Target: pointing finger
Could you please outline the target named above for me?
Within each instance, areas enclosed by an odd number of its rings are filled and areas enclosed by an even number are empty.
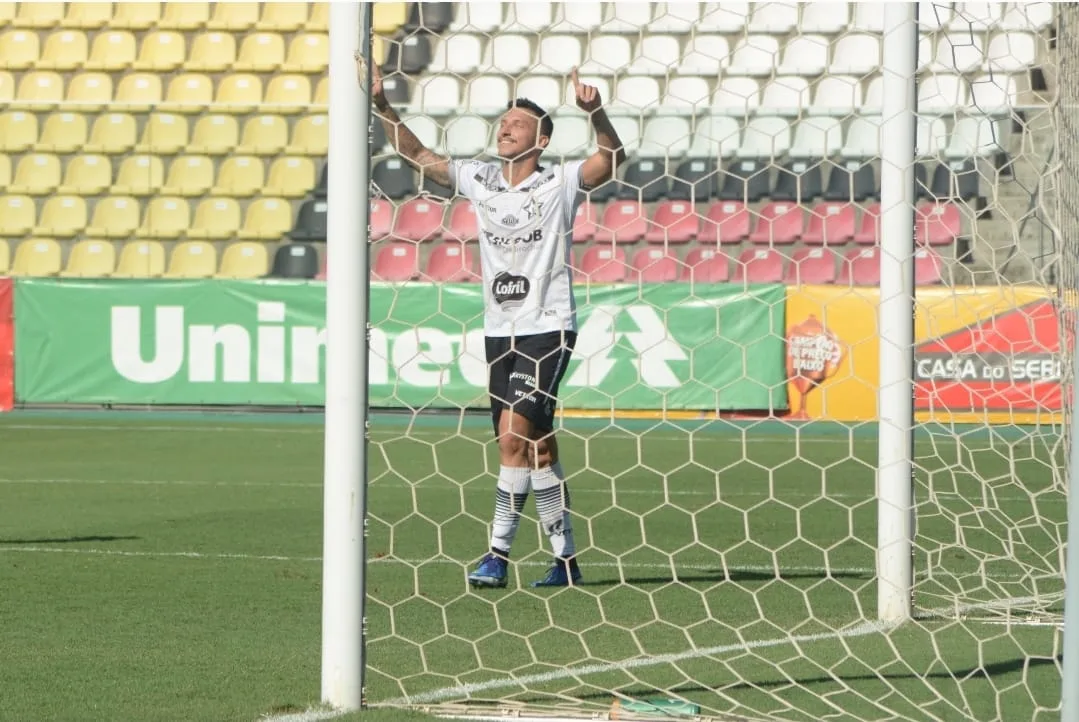
[[[573,67],[570,72],[570,79],[575,88],[580,88],[580,82],[577,67]]]

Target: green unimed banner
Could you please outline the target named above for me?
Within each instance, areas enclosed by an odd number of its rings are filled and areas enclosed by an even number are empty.
[[[323,405],[325,396],[325,288],[323,284],[267,281],[85,281],[21,279],[15,285],[15,375],[17,400],[24,403],[87,403],[217,405]],[[578,290],[580,333],[576,352],[564,378],[561,396],[566,409],[782,410],[787,407],[784,356],[784,287],[711,286],[693,296],[686,284],[653,286],[612,286]],[[369,380],[373,407],[475,407],[487,405],[480,285],[377,285],[371,290],[372,322]]]

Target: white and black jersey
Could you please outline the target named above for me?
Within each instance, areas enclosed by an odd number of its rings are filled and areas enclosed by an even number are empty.
[[[472,160],[450,160],[449,169],[458,193],[473,202],[478,222],[480,252],[485,291],[485,335],[489,337],[511,337],[577,330],[576,311],[569,257],[573,225],[581,183],[582,160],[540,168],[516,186],[509,186],[499,164]]]

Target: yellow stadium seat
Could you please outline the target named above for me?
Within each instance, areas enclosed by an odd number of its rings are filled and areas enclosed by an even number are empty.
[[[31,197],[23,195],[7,195],[0,198],[0,236],[15,237],[22,236],[30,232],[36,221],[36,205]]]
[[[177,244],[170,257],[168,268],[164,274],[165,278],[210,278],[215,275],[217,268],[216,250],[210,243],[203,241],[188,241]]]
[[[96,35],[91,46],[89,57],[82,67],[88,70],[117,71],[130,68],[134,63],[137,57],[137,46],[135,37],[132,33],[127,31],[110,29]]]
[[[220,269],[216,275],[220,278],[251,279],[266,277],[269,271],[269,259],[267,250],[264,244],[246,242],[239,242],[228,245],[222,257]]]
[[[109,192],[114,194],[139,196],[154,195],[163,183],[164,179],[164,168],[162,159],[158,156],[148,155],[132,155],[123,158],[116,176],[116,181]]]
[[[270,80],[263,102],[265,110],[277,113],[294,114],[302,112],[310,106],[311,100],[311,82],[305,75],[292,75],[277,75]]]
[[[246,114],[254,111],[262,103],[262,82],[257,76],[249,74],[236,74],[227,76],[220,81],[214,103],[214,110],[232,113]]]
[[[283,72],[316,73],[325,73],[328,66],[329,49],[328,36],[324,34],[312,33],[306,33],[294,37],[289,46],[285,61],[281,68]]]
[[[155,31],[147,34],[143,37],[138,56],[133,67],[138,71],[170,72],[183,64],[186,56],[186,45],[183,35],[175,31]]]
[[[308,2],[276,2],[274,3],[264,3],[260,20],[256,23],[255,28],[259,30],[270,30],[284,32],[292,32],[297,30],[306,23],[308,16]]]
[[[71,70],[82,66],[88,60],[88,42],[85,33],[80,30],[65,29],[52,33],[46,38],[40,61],[35,66],[40,69]]]
[[[61,164],[59,158],[54,154],[35,153],[22,156],[16,167],[12,184],[6,190],[11,193],[33,195],[45,195],[53,192],[60,185],[61,177]]]
[[[52,28],[60,24],[64,17],[64,2],[19,2],[16,16],[12,22],[13,27],[40,29]]]
[[[375,33],[383,35],[392,35],[407,22],[407,2],[375,2],[372,12],[372,28]]]
[[[5,240],[0,240],[0,275],[6,275],[10,272],[11,258],[11,253],[9,243]]]
[[[240,145],[235,149],[238,154],[266,155],[277,155],[288,143],[288,127],[283,117],[274,115],[260,115],[250,119],[245,123]]]
[[[329,90],[328,77],[323,77],[318,81],[313,102],[315,105],[322,106],[328,106],[329,94]]]
[[[316,185],[316,172],[314,163],[310,158],[302,157],[282,157],[275,159],[269,170],[269,179],[263,191],[265,195],[269,196],[289,198],[301,198]]]
[[[76,110],[88,112],[99,112],[112,102],[113,82],[111,76],[103,72],[86,72],[74,76],[69,83],[66,94],[65,103],[72,104]]]
[[[31,232],[37,236],[45,236],[61,238],[69,238],[81,233],[87,224],[87,207],[85,199],[80,196],[52,196],[45,202],[39,220]]]
[[[99,278],[111,276],[115,268],[116,262],[116,254],[112,243],[102,240],[84,240],[74,244],[71,249],[66,268],[61,274],[62,277],[91,278]]]
[[[329,5],[325,2],[321,2],[312,5],[309,17],[305,27],[308,31],[317,32],[328,32],[329,20]]]
[[[56,191],[63,194],[90,195],[96,195],[106,192],[112,184],[112,166],[108,157],[101,155],[88,154],[76,156],[68,163],[62,183]]]
[[[152,73],[134,73],[123,76],[117,87],[113,104],[120,110],[136,113],[147,112],[162,102],[162,80],[160,75]]]
[[[209,29],[218,30],[245,31],[250,29],[258,22],[259,8],[259,3],[249,2],[215,2],[212,15],[206,26]]]
[[[228,70],[236,60],[236,45],[235,36],[230,33],[216,31],[198,34],[192,42],[189,57],[184,67],[187,71],[206,72],[222,72]]]
[[[210,8],[208,2],[167,2],[160,20],[157,24],[159,28],[171,30],[188,31],[196,30],[204,27],[210,17]]]
[[[129,152],[135,146],[137,129],[136,120],[131,114],[115,112],[98,116],[95,120],[88,140],[84,147],[85,151],[94,153],[121,154]]]
[[[160,242],[148,240],[135,240],[127,243],[123,246],[113,277],[132,278],[149,278],[160,277],[165,273],[166,255],[164,247]]]
[[[12,102],[15,96],[15,84],[14,77],[10,72],[4,71],[0,71],[0,104],[8,104]]]
[[[213,196],[248,197],[260,192],[264,184],[264,175],[263,162],[260,158],[245,156],[232,156],[223,161],[220,167],[215,184],[210,192]]]
[[[69,4],[67,12],[62,22],[63,27],[87,30],[101,28],[109,24],[112,18],[113,10],[111,2],[73,2]]]
[[[0,34],[0,66],[12,70],[25,70],[33,67],[38,63],[40,56],[40,45],[37,33],[26,30],[11,30]]]
[[[0,26],[7,26],[12,23],[16,15],[16,4],[13,2],[0,3]]]
[[[328,117],[323,114],[306,116],[298,120],[294,127],[291,142],[285,147],[285,153],[292,155],[325,156],[328,151]]]
[[[221,115],[207,115],[199,118],[195,125],[188,148],[188,152],[210,155],[222,155],[232,153],[239,142],[239,127],[237,119],[233,116]]]
[[[273,32],[256,32],[246,36],[241,43],[236,61],[233,67],[236,71],[257,72],[271,72],[280,68],[285,59],[285,44],[281,35]]]
[[[188,143],[188,121],[185,116],[174,113],[153,113],[148,118],[143,128],[140,142],[135,147],[135,151],[139,153],[162,154],[171,155],[181,152]]]
[[[135,198],[124,196],[109,196],[98,201],[95,206],[91,221],[86,230],[86,234],[91,237],[118,238],[124,238],[132,235],[139,226],[141,209],[139,203]]]
[[[214,176],[214,163],[210,157],[197,155],[177,156],[170,165],[166,181],[160,192],[167,195],[190,196],[199,196],[204,194],[213,186]]]
[[[35,114],[22,111],[0,113],[0,151],[18,153],[30,148],[38,141],[38,122]]]
[[[213,101],[213,84],[209,77],[202,74],[186,73],[174,77],[168,87],[165,103],[171,111],[185,113],[199,113],[208,107]]]
[[[62,266],[61,261],[61,248],[57,240],[46,238],[31,238],[20,243],[16,249],[14,261],[10,271],[13,276],[35,277],[54,276],[60,272]]]
[[[214,240],[224,240],[234,237],[239,230],[242,218],[240,207],[237,201],[231,198],[206,198],[198,204],[191,227],[186,233],[187,237]]]
[[[238,233],[239,239],[273,241],[278,241],[292,229],[292,219],[291,204],[286,200],[275,198],[261,198],[251,203],[248,207],[243,226]]]
[[[157,239],[167,239],[176,238],[185,233],[190,225],[190,211],[187,201],[182,198],[159,196],[150,201],[146,208],[143,221],[137,232],[139,236]]]
[[[145,30],[151,28],[161,19],[161,2],[118,2],[116,6],[110,26],[117,29],[138,30]]]
[[[5,188],[10,185],[12,177],[12,163],[11,159],[8,155],[0,153],[0,188]]]
[[[24,109],[42,112],[55,108],[63,100],[63,81],[60,75],[53,71],[32,71],[24,74],[19,83],[15,99],[11,105]]]
[[[63,112],[50,114],[47,118],[42,128],[41,134],[35,146],[35,150],[40,151],[65,154],[75,153],[85,144],[88,134],[88,124],[87,117],[80,113]]]

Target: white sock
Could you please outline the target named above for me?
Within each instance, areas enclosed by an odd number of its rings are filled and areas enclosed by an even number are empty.
[[[496,498],[491,537],[491,548],[500,552],[505,556],[509,554],[520,523],[521,513],[528,496],[530,486],[531,470],[526,467],[513,467],[501,466],[496,489]]]
[[[541,526],[548,536],[555,556],[560,557],[572,557],[576,552],[572,529],[571,517],[569,513],[570,503],[569,493],[560,463],[557,462],[549,466],[531,471],[532,487],[535,493],[537,510]]]

